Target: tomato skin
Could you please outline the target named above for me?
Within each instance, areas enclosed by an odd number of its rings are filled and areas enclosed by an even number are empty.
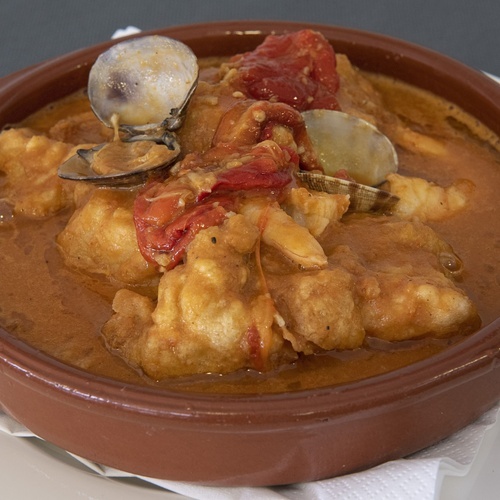
[[[289,170],[276,170],[276,165],[273,160],[266,158],[256,158],[253,162],[240,168],[232,169],[225,172],[218,177],[216,184],[212,187],[212,192],[221,190],[234,191],[242,191],[274,189],[278,190],[283,188],[291,182],[291,174]]]
[[[139,248],[146,261],[162,266],[168,271],[182,261],[188,245],[200,230],[223,223],[228,211],[237,212],[240,201],[249,196],[264,196],[279,200],[293,178],[292,172],[298,168],[298,156],[280,147],[260,144],[243,148],[239,152],[247,161],[239,167],[231,168],[221,167],[210,189],[197,192],[193,187],[189,192],[189,184],[178,179],[165,182],[151,181],[137,196],[134,206],[134,220]],[[212,157],[208,152],[207,156],[211,161]]]
[[[312,109],[327,109],[340,110],[339,105],[335,95],[339,87],[339,77],[336,70],[336,60],[334,51],[330,44],[320,33],[310,30],[302,30],[295,33],[267,37],[263,43],[253,51],[237,56],[232,60],[238,69],[239,78],[245,93],[250,97],[257,100],[276,101],[285,103],[301,111]]]
[[[151,182],[137,197],[134,207],[134,219],[140,251],[146,260],[165,269],[172,269],[183,259],[188,245],[200,230],[224,222],[227,212],[237,212],[240,201],[252,196],[265,196],[278,203],[293,180],[293,171],[299,168],[306,170],[322,170],[307,133],[301,111],[318,108],[340,109],[335,95],[339,87],[335,53],[329,43],[320,33],[310,30],[303,30],[295,33],[278,36],[268,36],[264,42],[252,52],[236,56],[230,62],[237,71],[234,84],[248,98],[237,102],[223,114],[212,140],[212,147],[203,154],[191,153],[182,160],[177,172],[178,177],[161,182]],[[189,182],[189,172],[200,169],[216,176],[201,188]],[[274,130],[288,129],[295,145],[284,136],[274,135]],[[232,166],[227,163],[230,158]]]
[[[323,170],[317,158],[308,134],[303,117],[299,111],[284,103],[263,101],[246,100],[236,104],[223,115],[213,138],[213,154],[220,156],[221,151],[226,150],[226,154],[230,154],[230,150],[240,146],[250,146],[268,140],[274,140],[273,134],[276,127],[283,126],[289,129],[293,136],[296,145],[296,149],[301,151],[300,158],[301,168],[305,170]],[[297,155],[287,144],[279,144],[282,148],[287,150],[290,155]]]
[[[174,217],[170,223],[165,226],[153,226],[145,227],[141,230],[141,222],[138,223],[138,241],[142,253],[148,261],[158,264],[158,255],[168,255],[168,262],[164,267],[167,269],[171,269],[177,265],[183,258],[187,245],[191,242],[199,231],[205,228],[221,224],[226,217],[227,209],[220,204],[212,203],[211,204],[195,205],[178,217]]]

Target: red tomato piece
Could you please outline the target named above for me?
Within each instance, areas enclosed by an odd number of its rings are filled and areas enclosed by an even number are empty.
[[[258,195],[278,199],[292,180],[292,171],[298,168],[298,157],[276,146],[271,148],[258,144],[250,148],[245,148],[239,153],[248,160],[239,167],[229,168],[221,168],[211,189],[197,192],[186,183],[175,179],[163,183],[151,182],[136,198],[134,208],[134,218],[139,248],[145,259],[169,269],[173,268],[182,260],[187,246],[201,229],[221,224],[225,219],[227,211],[237,211],[239,200],[247,196]]]
[[[335,95],[339,87],[339,79],[336,69],[336,60],[334,51],[330,44],[320,33],[310,30],[302,30],[294,33],[267,37],[264,42],[253,51],[237,56],[233,60],[238,68],[239,78],[248,96],[258,100],[269,100],[285,103],[301,111],[309,109],[332,109],[336,110],[340,108]]]

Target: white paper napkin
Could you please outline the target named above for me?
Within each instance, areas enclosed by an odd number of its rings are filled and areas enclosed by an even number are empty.
[[[129,36],[141,32],[141,29],[138,28],[134,26],[129,26],[127,27],[122,29],[122,28],[116,30],[111,37],[111,39],[117,39],[125,36]]]
[[[185,483],[137,476],[92,462],[74,455],[72,456],[97,474],[109,477],[136,477],[170,491],[196,499],[205,500],[268,500],[279,499],[302,500],[306,498],[312,500],[433,500],[438,497],[443,478],[447,476],[463,476],[468,473],[476,457],[487,430],[496,424],[500,415],[500,404],[497,405],[467,427],[439,443],[407,458],[389,462],[366,471],[327,480],[268,488],[234,487],[208,487]],[[0,431],[19,437],[35,437],[29,430],[4,413],[0,412]]]

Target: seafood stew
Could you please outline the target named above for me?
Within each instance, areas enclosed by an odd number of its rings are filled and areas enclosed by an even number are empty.
[[[281,391],[337,384],[398,368],[434,353],[498,317],[498,223],[494,215],[499,173],[498,140],[464,113],[430,95],[384,77],[362,73],[310,32],[299,32],[294,41],[323,49],[299,69],[307,77],[317,60],[322,61],[319,81],[293,99],[289,86],[280,95],[286,72],[272,73],[265,88],[254,84],[262,80],[263,52],[280,50],[281,39],[273,38],[253,52],[221,61],[201,61],[200,81],[188,108],[185,123],[177,132],[183,156],[165,178],[153,178],[144,186],[123,190],[98,188],[58,179],[57,167],[78,148],[113,140],[111,131],[95,118],[83,93],[49,107],[0,135],[3,177],[2,274],[13,288],[2,290],[2,326],[37,348],[94,373],[150,384],[157,380],[173,388],[223,391]],[[323,170],[309,141],[302,114],[313,102],[323,109],[341,110],[375,124],[397,147],[400,170],[387,174],[383,189],[400,200],[383,215],[351,211],[352,195],[326,193],[313,188],[294,173],[322,176]],[[353,182],[348,166],[330,177],[338,177]]]

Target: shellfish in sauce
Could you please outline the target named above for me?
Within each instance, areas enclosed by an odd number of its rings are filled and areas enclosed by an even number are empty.
[[[304,171],[297,172],[296,176],[312,190],[335,194],[348,194],[350,197],[349,212],[370,212],[387,213],[399,201],[398,197],[387,191],[375,188],[385,181],[387,175],[398,171],[398,156],[392,142],[372,124],[358,117],[336,110],[315,109],[302,112],[309,138],[320,163],[324,170],[324,174]],[[343,171],[347,172],[350,179],[337,178],[335,174]]]
[[[384,182],[388,174],[396,172],[398,168],[398,157],[392,142],[374,126],[363,119],[335,110],[315,109],[302,112],[309,138],[320,163],[324,170],[324,174],[305,171],[296,172],[296,176],[312,190],[335,194],[348,194],[350,198],[349,212],[372,212],[387,213],[399,201],[398,197],[386,191],[374,187]],[[350,179],[335,177],[336,172],[347,172]]]
[[[326,175],[332,176],[338,171],[344,169],[349,172],[349,176],[359,183],[370,186],[376,186],[384,182],[387,175],[398,170],[398,159],[396,151],[391,141],[372,124],[358,117],[342,112],[334,110],[315,109],[302,112],[311,142]]]
[[[198,77],[197,59],[185,44],[165,37],[151,36],[126,41],[115,45],[98,57],[90,72],[88,84],[88,96],[95,115],[107,126],[115,129],[115,141],[86,149],[80,149],[59,168],[59,175],[64,179],[90,182],[107,187],[127,187],[144,183],[155,170],[168,168],[179,158],[181,147],[172,131],[180,128],[190,99],[196,88]],[[297,176],[308,188],[333,194],[350,194],[350,211],[386,212],[399,200],[396,196],[368,185],[376,185],[383,182],[388,173],[397,171],[397,155],[389,139],[365,120],[335,110],[316,109],[302,112],[309,137],[325,174],[297,172]],[[354,181],[333,177],[338,170],[347,170]],[[119,137],[118,131],[124,132],[125,136]]]
[[[481,205],[492,199],[491,186],[498,183],[497,155],[464,139],[442,143],[449,156],[434,158],[439,184],[453,182],[457,176],[468,176],[471,157],[477,170],[477,194],[463,214],[427,225],[392,216],[355,213],[343,216],[352,200],[342,195],[328,195],[323,187],[304,189],[320,177],[337,190],[360,183],[333,179],[339,172],[304,171],[292,162],[294,150],[279,146],[272,135],[263,140],[256,126],[261,148],[265,145],[276,179],[300,178],[277,195],[277,186],[270,186],[271,203],[259,192],[259,197],[245,199],[243,206],[222,197],[228,194],[225,184],[218,182],[221,196],[210,199],[211,191],[184,159],[180,162],[191,174],[189,187],[177,168],[166,176],[157,193],[140,188],[125,190],[101,189],[63,182],[64,189],[75,191],[76,211],[47,218],[44,224],[25,222],[17,236],[5,238],[1,271],[15,292],[2,295],[2,324],[30,344],[91,372],[151,385],[165,376],[164,385],[181,389],[223,392],[279,392],[343,383],[398,368],[439,351],[479,326],[474,302],[485,322],[499,315],[491,269],[486,273],[483,262],[498,270],[498,257],[494,254],[490,228],[499,224]],[[185,249],[185,255],[172,270],[159,270],[146,263],[139,252],[133,218],[133,201],[143,200],[142,220],[169,224],[170,234],[184,236],[181,225],[160,220],[165,208],[185,213],[192,193],[199,194],[194,210],[205,200],[206,207],[220,210],[228,203],[219,225],[199,224],[200,231]],[[428,162],[408,147],[398,150],[404,174],[435,178]],[[230,157],[220,173],[226,180],[246,164],[249,175],[264,155],[236,147],[239,157]],[[28,280],[39,280],[29,288],[38,291],[41,282],[48,292],[29,298],[28,327],[19,318],[19,297],[26,295]],[[274,365],[270,371],[245,371],[247,347],[251,361],[263,359],[263,344],[271,364],[280,356],[285,365]],[[403,93],[403,105],[389,111],[395,115],[408,114],[419,98],[414,90]],[[198,364],[200,349],[206,370],[215,374],[175,379]],[[205,103],[212,117],[216,97],[195,93],[189,107]],[[17,140],[20,150],[32,132],[9,130],[0,139]],[[23,276],[11,265],[23,247],[28,267]],[[178,138],[191,127],[192,134],[200,134],[199,124],[188,123],[193,114],[189,112],[185,124],[178,132]],[[453,309],[456,320],[442,327],[441,320],[448,320],[446,308],[458,302],[465,307]],[[250,113],[257,122],[276,102]],[[166,232],[154,229],[145,233],[163,243]],[[51,144],[44,135],[44,146],[69,151],[71,145]],[[476,219],[489,216],[487,232]],[[10,184],[10,160],[2,165]],[[489,241],[479,249],[471,247],[471,241]],[[215,355],[209,351],[216,344],[225,347]],[[176,362],[181,369],[176,373],[166,373]],[[450,278],[464,280],[459,285],[446,281]],[[442,137],[455,137],[443,127]],[[207,155],[208,166],[219,158]],[[437,338],[418,340],[430,332]],[[383,131],[397,140],[394,130]],[[161,346],[175,345],[175,349],[157,349]],[[327,48],[316,40],[311,46]],[[165,364],[160,357],[173,355]],[[434,109],[437,99],[424,109]],[[392,81],[387,94],[397,87]],[[115,312],[110,321],[111,301]],[[318,260],[311,261],[312,248]],[[172,193],[164,186],[179,188]],[[463,264],[454,252],[464,256]],[[446,168],[451,157],[453,168]]]
[[[299,171],[294,174],[311,190],[334,194],[344,194],[349,195],[349,212],[362,212],[389,213],[400,198],[386,191],[348,180],[306,171]]]
[[[180,155],[180,146],[174,133],[182,124],[188,103],[196,88],[198,79],[198,68],[197,59],[191,49],[181,42],[163,36],[147,36],[118,43],[99,56],[90,71],[88,83],[88,96],[94,114],[107,126],[116,130],[113,142],[99,145],[90,149],[81,149],[58,168],[60,177],[71,180],[78,180],[117,187],[139,184],[145,181],[154,169],[169,167]]]

